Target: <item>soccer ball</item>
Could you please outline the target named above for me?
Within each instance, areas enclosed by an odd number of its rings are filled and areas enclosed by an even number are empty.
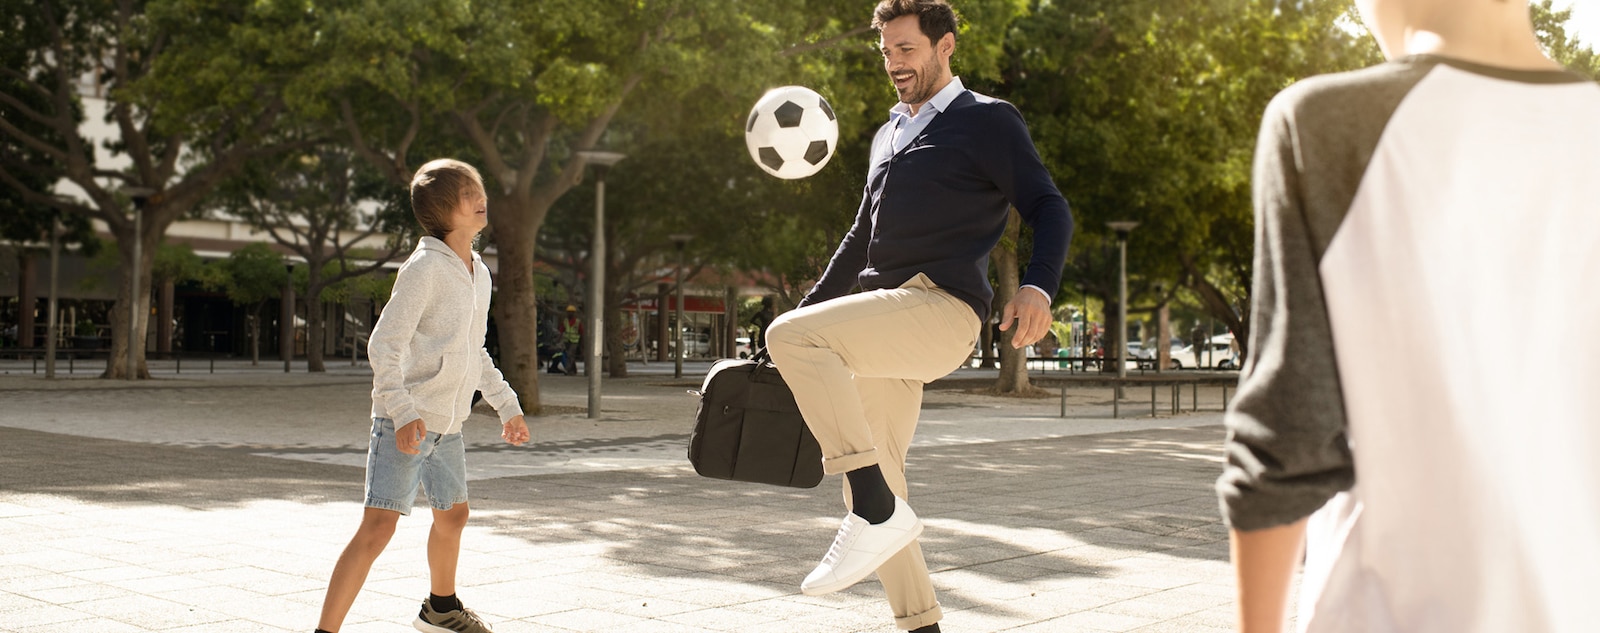
[[[782,179],[799,179],[815,174],[825,166],[833,154],[838,138],[838,126],[834,112],[825,99],[810,89],[799,86],[785,86],[768,91],[754,106],[747,121],[746,140],[752,159],[765,171]]]

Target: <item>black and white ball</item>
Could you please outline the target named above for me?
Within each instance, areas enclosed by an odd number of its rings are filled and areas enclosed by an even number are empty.
[[[826,165],[835,150],[838,138],[838,125],[832,107],[816,92],[802,86],[785,86],[768,91],[756,104],[750,113],[746,129],[747,146],[753,159],[762,169],[775,176],[785,179],[799,179],[815,174]]]

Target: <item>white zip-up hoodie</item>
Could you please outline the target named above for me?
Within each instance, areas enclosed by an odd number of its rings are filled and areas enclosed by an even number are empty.
[[[470,413],[473,391],[482,391],[485,400],[497,410],[502,423],[523,413],[516,395],[495,366],[484,345],[492,287],[489,271],[477,253],[472,253],[472,274],[454,251],[439,239],[424,236],[411,256],[399,269],[390,298],[371,334],[368,351],[374,375],[372,416],[392,419],[397,428],[421,417],[429,431],[445,434],[458,433]]]

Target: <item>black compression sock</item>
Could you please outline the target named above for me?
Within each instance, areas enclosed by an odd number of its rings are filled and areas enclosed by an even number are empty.
[[[442,596],[430,593],[429,600],[431,606],[434,611],[438,613],[460,610],[462,606],[456,595]]]
[[[895,508],[894,495],[889,489],[878,465],[871,465],[845,473],[851,487],[853,501],[851,511],[872,524],[880,524],[889,519],[893,513]]]
[[[940,633],[940,628],[938,623],[927,625],[913,630],[909,633]]]

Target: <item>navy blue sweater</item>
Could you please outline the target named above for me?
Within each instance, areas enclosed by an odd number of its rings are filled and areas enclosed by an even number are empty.
[[[854,224],[841,243],[820,280],[800,304],[804,306],[844,296],[858,285],[865,290],[896,288],[920,273],[973,308],[981,321],[987,322],[994,294],[987,277],[988,254],[1001,239],[1012,205],[1034,230],[1033,252],[1021,284],[1037,286],[1053,296],[1058,289],[1072,229],[1069,207],[1040,160],[1019,111],[1007,102],[967,91],[958,96],[906,147],[885,160],[893,126],[886,124],[876,134],[867,187]]]

